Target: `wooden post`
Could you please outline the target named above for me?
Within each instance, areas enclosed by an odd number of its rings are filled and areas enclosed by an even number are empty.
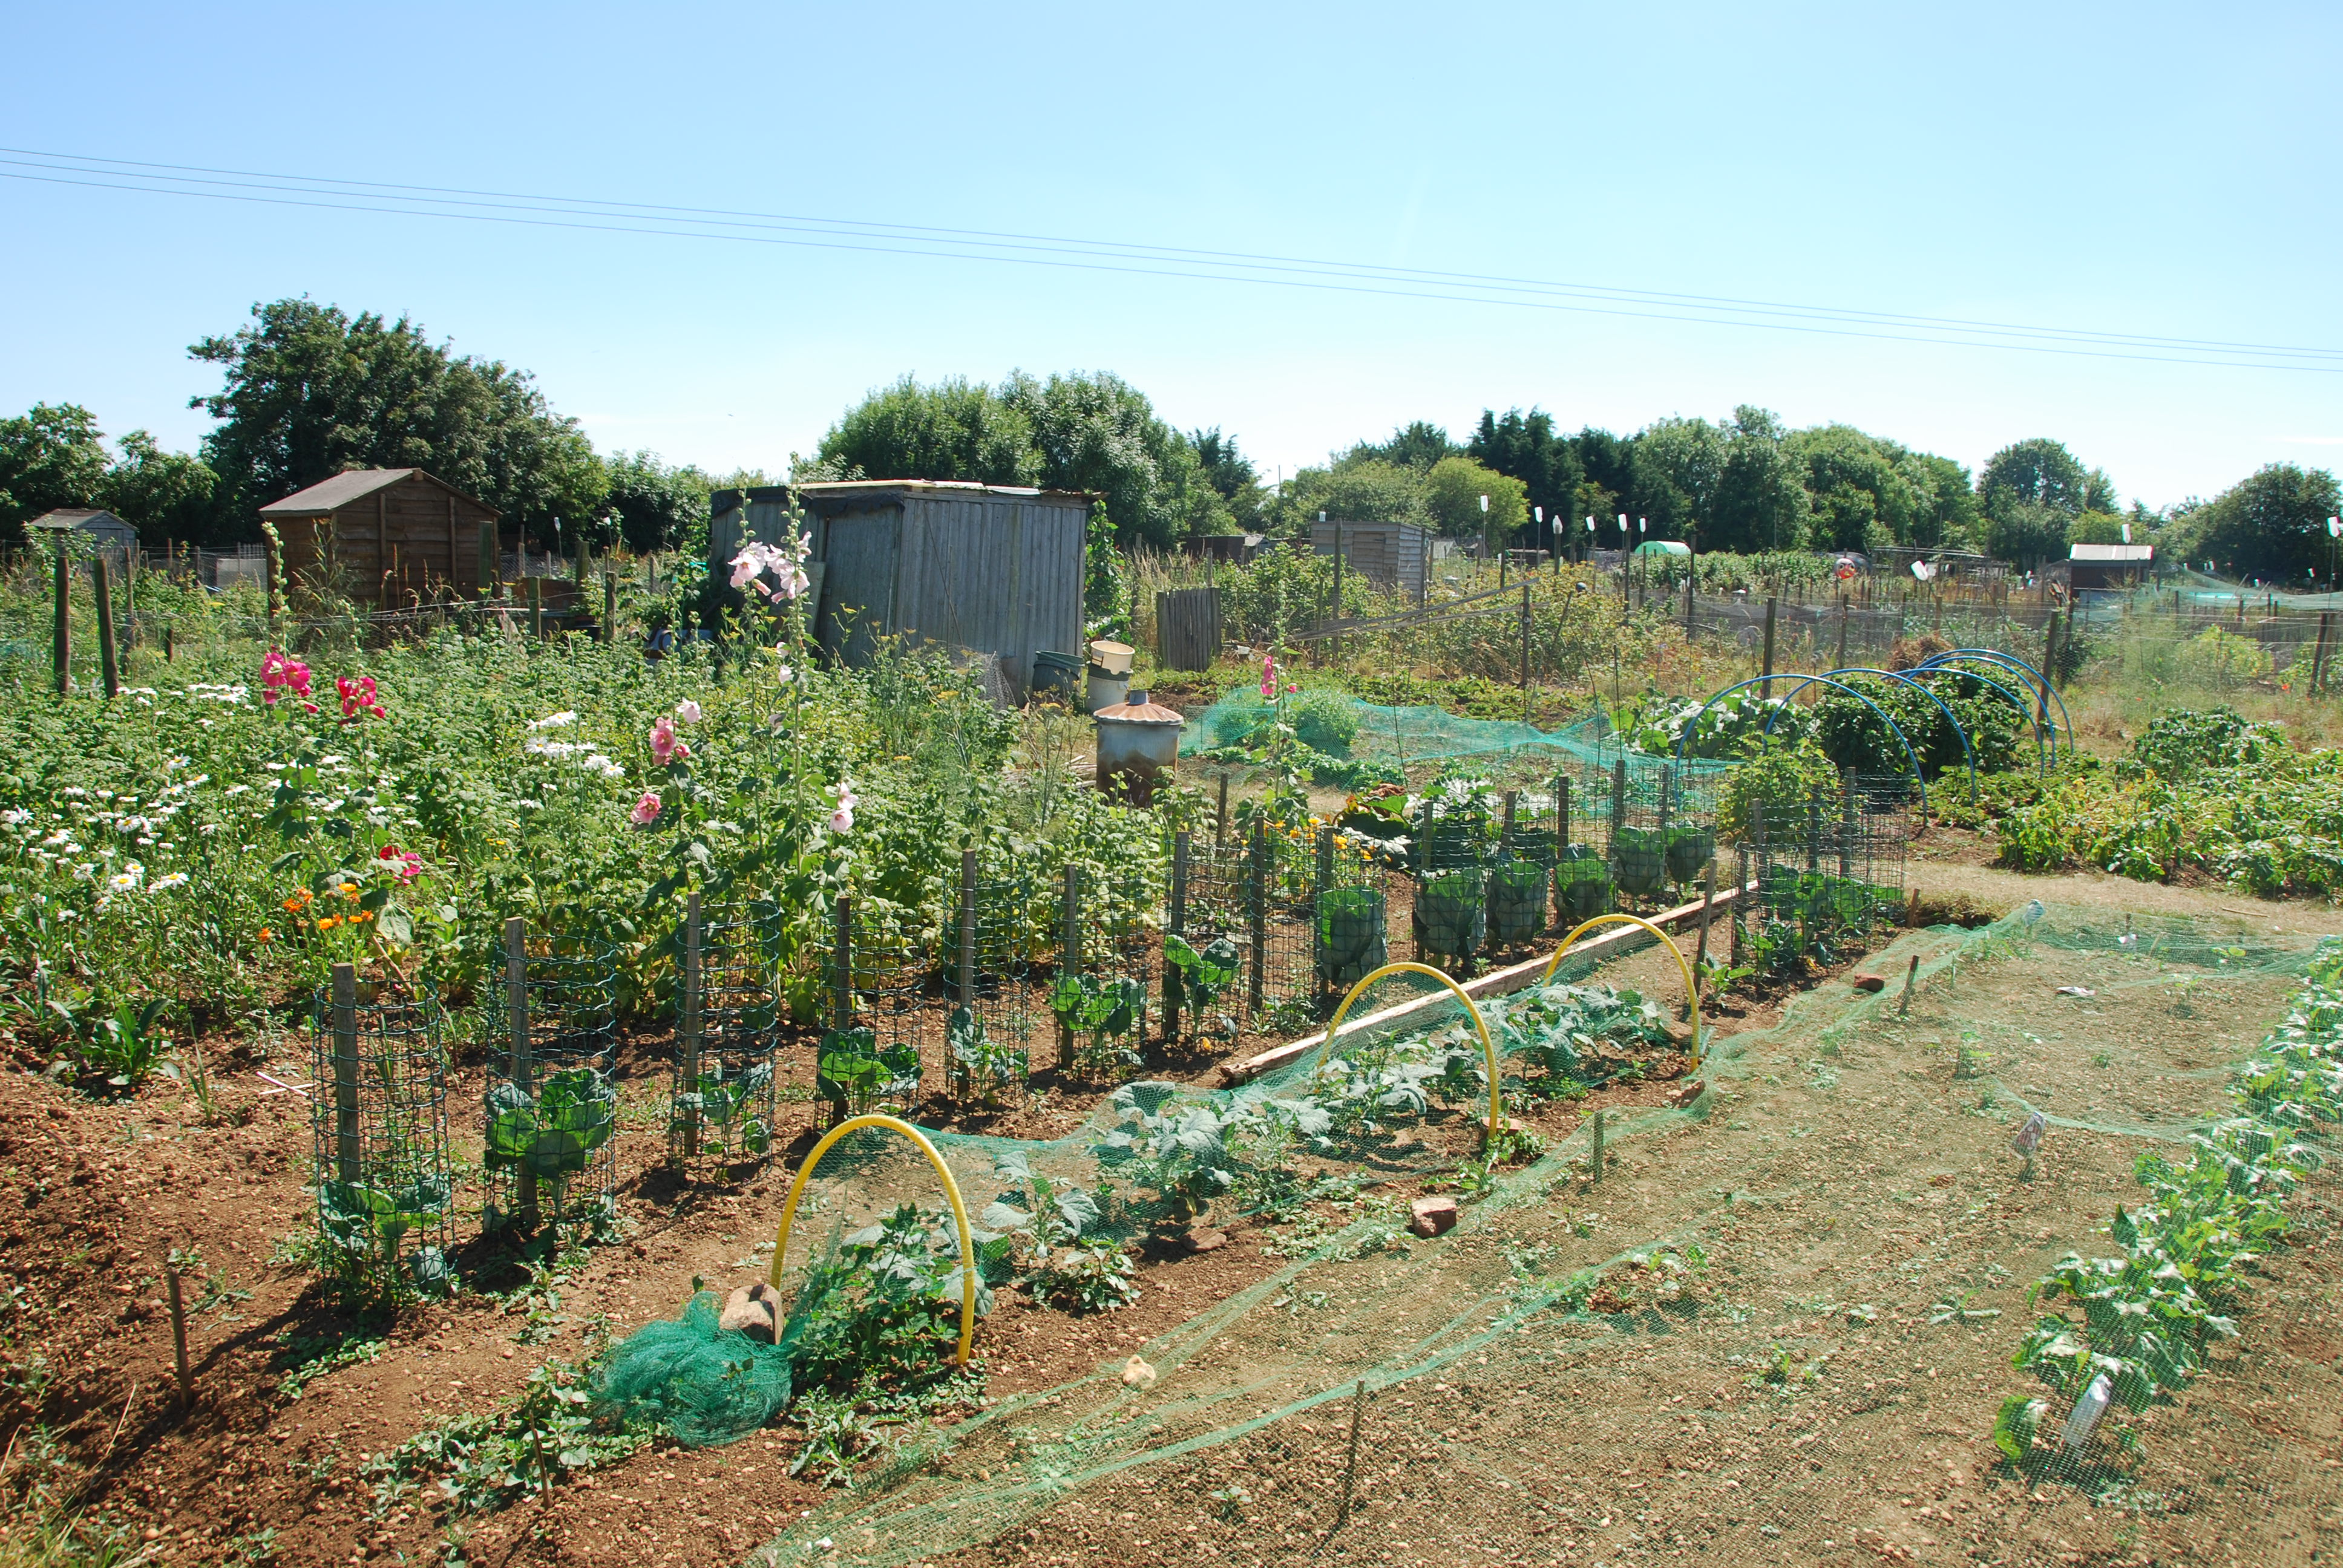
[[[544,632],[543,608],[543,579],[536,575],[525,577],[531,639],[541,639]]]
[[[1598,1183],[1603,1180],[1605,1151],[1605,1113],[1598,1109],[1594,1114],[1592,1132],[1592,1155],[1591,1167],[1593,1182]]]
[[[1610,816],[1610,838],[1614,842],[1624,824],[1626,799],[1627,764],[1624,756],[1614,760]]]
[[[603,576],[604,601],[601,631],[601,639],[606,645],[614,642],[617,605],[616,575],[607,569]]]
[[[687,895],[683,933],[682,971],[680,976],[681,1010],[679,1047],[679,1073],[685,1096],[697,1096],[699,1091],[703,1030],[701,894],[696,890]],[[687,1100],[683,1121],[683,1149],[687,1160],[699,1153],[700,1117]]]
[[[1071,862],[1064,869],[1061,917],[1060,975],[1064,978],[1079,977],[1082,972],[1081,931],[1081,867]],[[1071,1069],[1074,1063],[1075,1041],[1073,1030],[1061,1020],[1058,1030],[1058,1064],[1061,1070]]]
[[[166,664],[175,661],[175,623],[166,621],[163,629],[163,644]]]
[[[1899,1017],[1908,1016],[1909,1004],[1916,980],[1916,971],[1920,959],[1916,953],[1911,956],[1906,977],[1899,1004]]]
[[[1698,919],[1698,933],[1694,971],[1696,977],[1706,965],[1711,914],[1715,895],[1715,862],[1713,857],[1703,871],[1703,896]]]
[[[509,1038],[508,1079],[521,1091],[534,1095],[534,1078],[527,981],[526,924],[518,918],[508,918],[504,926],[508,1026]],[[538,1180],[536,1172],[524,1164],[517,1174],[515,1219],[524,1231],[533,1231],[538,1223]]]
[[[479,597],[486,598],[501,595],[499,542],[497,525],[492,521],[483,521],[478,525],[477,549],[477,586]]]
[[[1249,988],[1249,1004],[1256,1016],[1264,1001],[1267,940],[1267,874],[1271,847],[1264,824],[1257,821],[1253,830],[1248,870],[1248,912],[1251,944]]]
[[[1525,578],[1522,587],[1520,619],[1521,651],[1520,665],[1520,678],[1523,702],[1523,719],[1525,723],[1532,720],[1530,688],[1532,644],[1532,583]]]
[[[1219,849],[1226,846],[1229,815],[1228,802],[1229,782],[1229,774],[1224,771],[1219,775],[1218,789],[1218,809],[1216,819],[1215,844]]]
[[[1772,678],[1775,667],[1778,596],[1769,596],[1766,601],[1763,639],[1763,669],[1764,682],[1761,686],[1761,699],[1770,700]]]
[[[1839,836],[1839,874],[1843,879],[1851,875],[1851,862],[1857,819],[1856,805],[1855,773],[1851,768],[1842,773],[1842,799],[1841,829]]]
[[[337,1181],[346,1184],[357,1184],[362,1177],[358,1095],[357,1030],[355,968],[349,963],[333,964],[330,974],[333,1091],[335,1110],[335,1162]]]
[[[1848,634],[1851,608],[1846,597],[1842,594],[1842,612],[1834,668],[1843,668],[1846,667]]]
[[[1189,833],[1182,830],[1174,835],[1166,932],[1185,938],[1187,930],[1187,896],[1190,869],[1191,840]],[[1178,1039],[1181,1024],[1181,991],[1178,968],[1167,960],[1164,966],[1164,1035],[1167,1040]]]
[[[55,617],[53,640],[53,663],[55,691],[62,697],[70,691],[71,642],[70,594],[71,572],[65,538],[61,535],[56,541],[56,553],[55,564]]]
[[[1342,592],[1343,567],[1342,531],[1341,523],[1337,521],[1332,524],[1332,605],[1330,619],[1339,622],[1342,615]],[[1340,635],[1332,638],[1334,653],[1338,661],[1342,651]]]
[[[2329,634],[2334,612],[2330,610],[2321,610],[2320,615],[2308,694],[2316,697],[2322,688],[2328,651]]]
[[[1742,954],[1745,911],[1753,896],[1749,888],[1750,856],[1747,844],[1737,845],[1737,877],[1735,896],[1730,917],[1730,949],[1729,964],[1738,968]]]
[[[187,1347],[186,1327],[180,1277],[175,1265],[166,1261],[165,1270],[174,1343],[176,1378],[179,1401],[184,1406],[192,1400],[192,1379]]]
[[[853,940],[852,895],[840,893],[835,901],[834,913],[835,918],[832,980],[833,1028],[842,1033],[852,1027],[854,1006],[853,968],[854,961]]]
[[[108,568],[105,556],[102,551],[92,561],[103,689],[107,699],[118,698],[120,694],[118,651],[116,640]]]
[[[1557,866],[1561,864],[1571,843],[1571,797],[1572,780],[1566,776],[1557,776],[1555,782],[1555,859]]]
[[[1688,644],[1695,635],[1694,608],[1695,575],[1692,566],[1692,562],[1688,558],[1685,590],[1685,616],[1684,629]]]

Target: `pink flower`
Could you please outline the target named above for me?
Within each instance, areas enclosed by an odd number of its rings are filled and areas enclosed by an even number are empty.
[[[1273,699],[1277,694],[1276,669],[1273,654],[1263,652],[1261,694],[1264,699]]]
[[[697,724],[703,717],[700,706],[696,700],[687,699],[679,703],[675,710],[676,718],[684,724]]]
[[[839,784],[828,788],[826,791],[833,797],[836,804],[828,819],[831,830],[841,833],[850,831],[853,826],[853,811],[860,800],[851,789],[850,780],[842,779]]]
[[[793,537],[789,544],[779,547],[754,541],[745,546],[732,559],[730,583],[737,589],[753,587],[775,602],[795,598],[805,592],[810,582],[802,564],[810,541],[803,537]],[[769,570],[777,583],[769,588],[755,580]]]
[[[354,721],[361,713],[376,718],[385,717],[384,710],[377,699],[375,683],[370,676],[361,676],[355,678],[347,677],[337,678],[336,686],[345,722]]]
[[[639,827],[647,827],[658,819],[661,809],[660,797],[654,791],[644,791],[631,809],[629,815],[630,820]]]
[[[417,852],[401,850],[395,843],[386,845],[377,851],[377,859],[390,863],[388,867],[403,884],[412,883],[421,873],[423,867],[422,857]]]
[[[281,693],[288,691],[295,696],[306,699],[311,691],[311,674],[307,665],[289,658],[277,649],[271,648],[265,657],[261,671],[265,702],[273,704]],[[304,703],[309,711],[316,711],[315,708]]]
[[[688,759],[691,754],[690,748],[678,738],[673,719],[667,716],[660,716],[652,724],[649,738],[656,762],[662,768]]]
[[[744,551],[733,558],[729,585],[735,590],[745,588],[762,569],[761,561],[749,551]]]

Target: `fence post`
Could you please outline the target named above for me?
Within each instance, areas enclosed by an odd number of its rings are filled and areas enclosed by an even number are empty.
[[[841,1033],[851,1028],[854,1005],[853,968],[853,899],[851,894],[840,893],[835,901],[833,942],[832,1028]]]
[[[528,608],[530,636],[532,639],[541,639],[544,631],[542,578],[533,575],[526,576],[527,597]]]
[[[1558,775],[1555,781],[1556,802],[1555,833],[1556,866],[1561,864],[1571,843],[1571,800],[1572,780],[1565,775]]]
[[[1626,795],[1627,763],[1624,756],[1614,760],[1610,817],[1610,829],[1612,840],[1615,840],[1624,824]]]
[[[1312,993],[1324,996],[1324,982],[1319,977],[1315,959],[1320,931],[1324,922],[1324,900],[1333,887],[1335,828],[1331,824],[1320,826],[1316,836],[1312,896],[1311,902],[1312,920]]]
[[[1215,834],[1215,848],[1224,848],[1227,841],[1229,774],[1223,770],[1219,776],[1218,802]]]
[[[1746,908],[1754,897],[1749,889],[1750,855],[1746,842],[1737,845],[1737,878],[1735,899],[1730,917],[1729,942],[1730,951],[1729,963],[1734,967],[1739,967],[1743,946],[1743,928]]]
[[[1693,568],[1692,561],[1688,560],[1685,590],[1685,633],[1688,644],[1695,635],[1694,610],[1694,592],[1696,574]]]
[[[1711,910],[1715,896],[1715,861],[1713,857],[1703,870],[1703,895],[1698,921],[1698,934],[1694,972],[1696,978],[1706,966]]]
[[[530,1029],[527,991],[525,925],[521,919],[510,918],[504,924],[508,1015],[510,1040],[509,1079],[522,1091],[534,1094]],[[525,1230],[534,1230],[538,1219],[538,1174],[524,1164],[518,1172],[516,1217]]]
[[[120,691],[117,646],[116,640],[107,563],[102,552],[93,559],[92,564],[103,689],[107,699],[118,698]]]
[[[1523,703],[1523,722],[1530,722],[1532,714],[1529,693],[1530,688],[1532,644],[1532,619],[1531,582],[1526,576],[1522,585],[1522,598],[1520,617],[1521,648],[1520,675]]]
[[[1249,1003],[1253,1014],[1258,1014],[1264,1001],[1267,940],[1267,872],[1271,847],[1264,824],[1257,821],[1253,830],[1248,870],[1248,912],[1251,944],[1249,990]]]
[[[1855,770],[1849,768],[1842,773],[1842,793],[1841,830],[1839,836],[1839,874],[1843,879],[1850,876],[1856,821],[1856,793]]]
[[[1174,835],[1166,933],[1185,938],[1187,930],[1187,897],[1191,851],[1191,836],[1184,830]],[[1168,1040],[1179,1038],[1181,1001],[1180,970],[1167,959],[1164,967],[1164,1037]]]
[[[70,567],[64,538],[60,537],[56,543],[55,571],[55,614],[53,652],[54,675],[56,692],[61,696],[66,695],[70,689],[71,640],[70,599]]]
[[[1843,668],[1846,667],[1846,648],[1851,614],[1851,608],[1843,592],[1842,597],[1842,613],[1834,668]]]
[[[681,1022],[679,1053],[684,1096],[697,1096],[699,1091],[702,1031],[702,947],[701,895],[695,890],[687,896],[684,923],[681,983]],[[685,1100],[683,1141],[685,1157],[693,1158],[699,1154],[700,1119],[690,1100]]]
[[[1064,869],[1061,918],[1060,978],[1078,978],[1082,972],[1081,911],[1081,867],[1071,862]],[[1069,1070],[1073,1066],[1075,1051],[1074,1030],[1061,1017],[1058,1028],[1058,1064],[1061,1070]]]
[[[166,663],[175,662],[175,622],[166,621],[163,630],[163,647]]]
[[[500,585],[500,565],[497,525],[492,521],[484,521],[478,525],[477,546],[477,587],[479,597],[485,598],[496,596]]]
[[[614,571],[606,569],[603,576],[604,601],[601,640],[607,645],[615,642],[615,625],[617,608],[617,578]]]
[[[977,855],[974,849],[963,849],[960,858],[960,873],[957,998],[960,1005],[972,1010],[975,999],[977,931]]]
[[[1764,682],[1761,688],[1761,699],[1771,700],[1771,680],[1775,666],[1778,595],[1769,595],[1766,600],[1763,638],[1763,669]]]
[[[331,990],[335,1126],[335,1161],[337,1180],[346,1184],[359,1182],[362,1174],[358,1103],[357,1029],[355,967],[347,962],[331,966]]]

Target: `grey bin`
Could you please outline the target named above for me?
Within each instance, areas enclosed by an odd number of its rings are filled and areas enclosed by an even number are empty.
[[[1096,780],[1101,792],[1123,797],[1137,805],[1150,805],[1159,780],[1173,771],[1184,719],[1175,709],[1150,703],[1146,690],[1131,691],[1128,703],[1101,709],[1094,716],[1097,730]]]

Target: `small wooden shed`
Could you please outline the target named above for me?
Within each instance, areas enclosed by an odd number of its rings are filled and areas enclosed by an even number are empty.
[[[77,548],[106,552],[115,566],[123,565],[128,554],[139,548],[136,528],[109,511],[93,508],[59,508],[25,523],[27,540],[40,540],[71,534]]]
[[[1010,697],[1020,700],[1031,684],[1033,654],[1048,649],[1080,656],[1083,647],[1083,548],[1091,499],[1088,494],[938,480],[869,480],[796,486],[795,498],[811,520],[811,555],[824,566],[814,620],[822,647],[850,664],[867,660],[876,635],[899,635],[995,657]],[[779,508],[785,495],[750,490],[740,523],[751,537],[768,537],[757,526],[759,503]]]
[[[1431,536],[1423,528],[1397,522],[1362,522],[1335,519],[1312,523],[1312,546],[1317,555],[1333,556],[1338,537],[1345,569],[1359,573],[1384,592],[1402,591],[1409,599],[1423,599],[1432,558]]]
[[[2147,544],[2096,544],[2077,543],[2070,546],[2069,568],[2071,588],[2077,591],[2121,589],[2135,587],[2146,579],[2153,563],[2154,547]]]
[[[333,579],[332,586],[357,601],[379,605],[429,599],[451,588],[468,598],[485,581],[484,564],[493,569],[498,511],[419,468],[357,469],[338,474],[260,508],[259,515],[275,525],[283,541],[287,581]]]

